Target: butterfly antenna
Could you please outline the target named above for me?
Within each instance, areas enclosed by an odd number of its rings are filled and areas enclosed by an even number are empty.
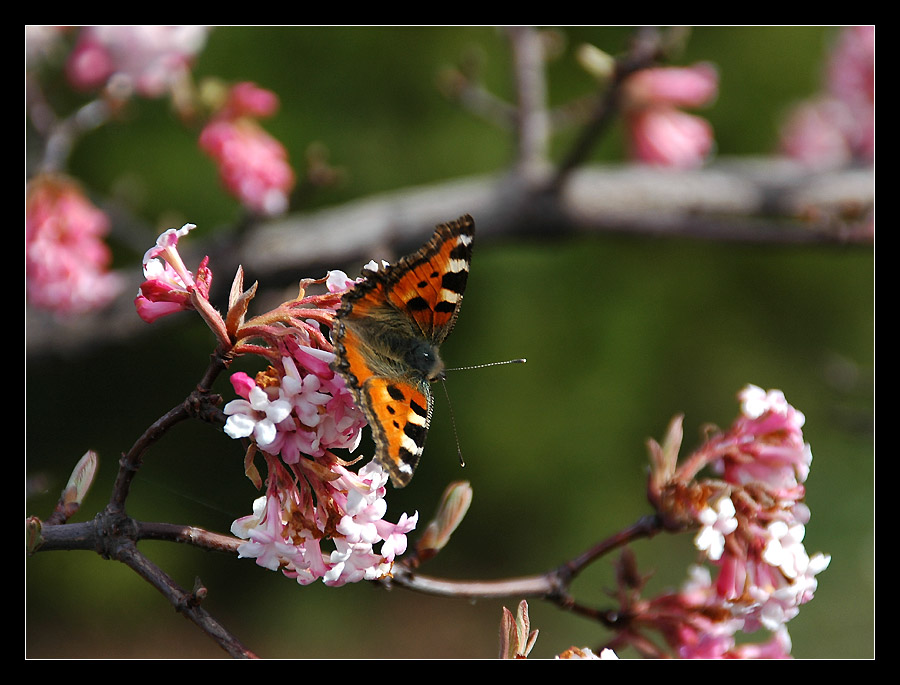
[[[470,370],[502,365],[518,363],[526,363],[526,359],[522,358],[503,361],[493,362],[470,366],[452,368],[444,369],[447,371],[453,371]]]
[[[460,464],[461,467],[465,467],[465,462],[462,454],[454,415],[452,405],[446,385],[446,381],[442,379],[442,385],[447,399],[451,422],[458,453]]]
[[[448,405],[454,436],[456,443],[461,468],[466,466],[461,450],[456,423],[445,379],[441,379],[445,395],[447,399]],[[497,362],[493,362],[470,366],[451,368],[444,371],[456,371],[478,369],[493,366],[517,363],[525,363],[526,359],[523,358]]]

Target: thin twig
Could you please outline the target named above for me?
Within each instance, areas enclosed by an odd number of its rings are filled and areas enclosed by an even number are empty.
[[[197,625],[229,654],[237,658],[254,658],[254,654],[199,605],[205,594],[205,588],[187,592],[139,551],[136,544],[141,538],[184,542],[210,550],[235,552],[240,541],[232,537],[211,533],[194,527],[169,524],[141,523],[125,515],[125,504],[133,480],[142,463],[144,454],[173,426],[188,418],[193,417],[215,423],[223,423],[218,405],[222,399],[209,391],[215,379],[230,364],[231,356],[218,349],[214,354],[200,382],[186,400],[152,424],[119,461],[120,467],[107,508],[90,522],[78,524],[41,525],[34,550],[92,549],[105,558],[117,560],[131,568],[160,591],[176,609]]]
[[[547,105],[547,90],[545,74],[545,60],[543,40],[539,32],[532,27],[512,27],[507,30],[511,46],[517,102],[517,149],[516,172],[526,179],[543,180],[548,166],[547,152],[550,139],[550,129]]]
[[[88,132],[100,127],[111,119],[113,111],[108,102],[101,98],[95,99],[81,106],[70,115],[62,119],[57,118],[52,108],[47,101],[42,89],[35,78],[26,74],[26,94],[30,120],[46,141],[39,165],[40,172],[55,172],[66,168],[71,151],[76,143]]]
[[[559,165],[552,181],[547,190],[552,193],[559,192],[573,171],[584,163],[602,135],[614,121],[619,111],[622,84],[635,72],[654,65],[660,57],[662,46],[662,38],[659,30],[646,28],[638,31],[627,54],[617,60],[612,77],[602,98],[597,102],[594,112],[567,155]]]
[[[130,449],[119,459],[119,470],[108,507],[115,512],[124,512],[126,500],[133,480],[142,463],[144,453],[168,431],[171,427],[192,416],[213,420],[217,413],[213,411],[220,402],[220,398],[209,391],[215,379],[230,363],[230,358],[217,352],[213,355],[201,381],[185,401],[173,408],[147,428]]]
[[[199,596],[197,592],[188,592],[183,589],[158,567],[138,551],[133,541],[127,540],[117,546],[114,558],[130,568],[161,592],[176,609],[199,627],[230,655],[236,658],[255,658],[255,654],[247,648],[199,605]]]
[[[108,507],[91,521],[79,523],[45,524],[39,530],[39,541],[32,551],[91,550],[106,558],[121,562],[136,572],[161,592],[176,609],[199,627],[230,655],[237,658],[254,658],[254,654],[199,605],[205,594],[205,588],[186,591],[138,550],[136,542],[147,539],[181,542],[212,551],[219,551],[234,554],[242,541],[233,537],[210,532],[195,527],[163,523],[146,523],[137,521]]]

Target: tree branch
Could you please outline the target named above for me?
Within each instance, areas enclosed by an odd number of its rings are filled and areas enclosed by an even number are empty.
[[[125,509],[125,501],[130,490],[131,483],[142,463],[143,454],[174,425],[193,416],[224,424],[216,409],[222,399],[210,392],[212,384],[219,373],[227,367],[230,359],[215,352],[201,381],[185,401],[175,407],[147,428],[127,453],[123,454],[119,461],[119,470],[108,507],[113,511],[122,513]]]
[[[545,49],[541,33],[530,27],[512,27],[507,30],[511,46],[514,69],[514,80],[517,96],[516,118],[517,128],[517,149],[516,173],[527,181],[543,183],[549,168],[547,153],[550,140],[550,129],[545,76]]]
[[[199,605],[207,592],[198,582],[191,592],[186,591],[138,550],[136,543],[142,539],[166,540],[186,543],[212,551],[220,551],[234,554],[242,541],[234,537],[213,533],[191,526],[161,523],[141,523],[110,507],[89,522],[41,526],[36,547],[33,551],[91,550],[108,559],[113,559],[126,565],[157,589],[177,610],[199,627],[230,655],[237,658],[252,658],[256,656]]]
[[[576,168],[582,166],[600,138],[619,114],[621,87],[628,77],[638,71],[656,65],[661,56],[663,49],[663,40],[661,32],[654,28],[645,27],[636,32],[631,44],[629,52],[617,60],[612,77],[602,97],[598,100],[594,110],[586,126],[581,131],[577,140],[557,169],[549,188],[550,192],[558,192]]]
[[[514,174],[474,177],[397,191],[261,224],[248,232],[239,244],[211,250],[211,264],[223,274],[242,264],[249,278],[267,282],[295,282],[302,276],[319,276],[330,268],[355,269],[372,258],[391,258],[418,244],[436,224],[466,212],[475,216],[482,244],[501,237],[542,237],[556,240],[575,233],[623,233],[628,235],[777,244],[854,244],[870,247],[874,238],[869,214],[874,201],[874,169],[859,167],[816,172],[783,158],[722,160],[704,169],[677,172],[640,166],[593,166],[573,170],[559,196],[536,194]],[[89,344],[125,342],[152,329],[134,314],[133,295],[142,280],[139,267],[122,273],[126,284],[123,296],[110,309],[95,315],[85,315],[63,323],[43,313],[27,310],[27,354],[75,352]],[[195,254],[206,254],[208,246],[194,246]]]
[[[453,580],[436,578],[421,574],[401,562],[395,563],[392,578],[384,582],[427,594],[458,598],[477,599],[520,598],[537,597],[546,599],[564,608],[576,610],[576,605],[569,596],[568,588],[577,575],[593,562],[612,551],[638,539],[652,537],[663,529],[657,516],[646,516],[628,528],[596,544],[576,557],[545,573],[525,577],[491,580]],[[595,618],[605,616],[604,612],[589,611],[582,608],[575,613],[589,613]]]
[[[131,568],[163,594],[176,609],[205,632],[231,656],[235,658],[255,658],[255,654],[247,648],[198,604],[205,595],[205,589],[198,584],[192,593],[188,593],[179,586],[166,574],[137,550],[133,542],[129,541],[118,547],[115,558]]]

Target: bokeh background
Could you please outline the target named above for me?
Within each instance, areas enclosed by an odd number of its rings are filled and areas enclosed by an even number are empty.
[[[465,478],[474,485],[474,505],[451,545],[423,571],[452,578],[500,578],[544,572],[650,512],[645,494],[647,437],[661,438],[671,416],[685,413],[685,449],[699,444],[704,424],[728,425],[738,412],[735,395],[746,383],[781,389],[807,419],[804,431],[814,456],[808,488],[807,550],[833,555],[814,598],[789,625],[796,658],[869,658],[874,654],[874,253],[868,246],[770,246],[595,235],[554,242],[479,242],[461,318],[443,350],[446,361],[459,365],[526,356],[528,364],[454,374],[447,385],[467,468],[460,470],[448,407],[441,392],[423,463],[410,487],[389,496],[389,519],[416,510],[427,520],[448,481]],[[477,54],[486,85],[504,98],[512,95],[507,40],[490,27],[392,28],[234,27],[213,29],[194,75],[252,81],[279,94],[281,112],[264,124],[298,162],[310,144],[319,142],[345,174],[344,183],[309,196],[301,210],[325,207],[387,191],[506,168],[513,152],[510,137],[443,98],[435,84],[440,69]],[[300,585],[249,562],[173,544],[149,542],[140,547],[186,588],[198,577],[210,589],[206,607],[258,655],[285,658],[491,658],[497,654],[500,608],[519,602],[465,602],[361,584],[337,589]],[[88,519],[106,504],[120,455],[150,423],[186,396],[204,370],[213,342],[198,318],[185,314],[177,322],[124,344],[26,359],[26,478],[40,488],[26,498],[26,514],[47,517],[76,460],[90,447],[101,454],[100,476],[77,519]],[[26,560],[26,657],[221,657],[225,654],[132,572],[89,552],[39,554]],[[241,209],[221,190],[213,164],[196,147],[196,133],[177,124],[164,102],[142,101],[126,121],[90,133],[75,149],[70,169],[93,194],[128,199],[130,211],[147,223],[147,247],[160,229],[191,221],[208,235],[235,225]],[[820,89],[824,54],[835,29],[809,27],[695,28],[682,62],[712,61],[721,75],[719,99],[704,114],[714,126],[719,156],[770,155],[786,108]],[[148,454],[127,507],[139,519],[192,524],[224,533],[258,494],[243,476],[241,445],[204,425],[182,424]],[[572,58],[575,47],[586,40],[614,54],[625,47],[627,28],[564,28],[567,50],[548,67],[551,102],[561,103],[589,92],[593,83]],[[532,599],[532,624],[541,631],[533,655],[549,657],[573,645],[594,647],[610,637],[601,627]],[[633,546],[652,591],[679,585],[694,555],[690,536],[660,536]],[[580,601],[609,607],[613,558],[596,563],[573,587]],[[622,132],[616,127],[595,151],[594,160],[612,162],[622,159]],[[139,255],[119,247],[117,267],[138,262]],[[573,139],[562,135],[557,152]],[[352,274],[361,264],[341,264]]]

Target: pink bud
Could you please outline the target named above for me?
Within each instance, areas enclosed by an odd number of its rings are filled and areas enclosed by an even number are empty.
[[[227,106],[229,115],[236,117],[241,116],[266,117],[273,115],[279,107],[279,100],[277,95],[271,91],[261,88],[250,82],[243,82],[235,85],[230,92]]]
[[[624,87],[629,106],[669,105],[680,107],[699,107],[707,105],[716,97],[718,86],[718,75],[715,67],[707,63],[701,63],[688,67],[663,67],[642,70],[630,77]]]

